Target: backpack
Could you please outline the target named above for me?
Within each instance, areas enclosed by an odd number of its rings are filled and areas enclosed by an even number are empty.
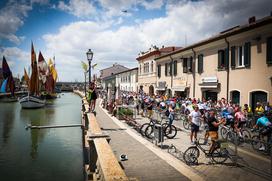
[[[166,110],[165,115],[168,116],[169,116],[170,113],[169,110]]]

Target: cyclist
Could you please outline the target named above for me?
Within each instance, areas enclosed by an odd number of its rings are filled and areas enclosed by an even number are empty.
[[[212,153],[214,151],[215,147],[215,143],[218,139],[218,128],[220,124],[224,124],[225,122],[224,118],[223,120],[222,118],[219,122],[216,118],[215,115],[215,111],[211,110],[209,113],[208,121],[209,129],[209,136],[211,139],[212,143],[210,148],[209,153]]]
[[[258,115],[260,115],[264,113],[264,109],[260,103],[261,102],[257,102],[257,107],[255,109],[255,113]]]
[[[239,106],[238,105],[235,109],[235,117],[234,115],[235,121],[235,125],[234,123],[235,131],[240,135],[238,136],[242,137],[241,132],[242,131],[240,131],[242,127],[246,122],[246,118],[244,114],[241,110]]]
[[[193,139],[194,136],[195,140],[197,140],[197,134],[199,130],[199,128],[201,124],[201,114],[197,105],[196,106],[195,104],[194,109],[189,115],[189,119],[191,123],[191,132],[190,136],[191,144],[194,144]]]
[[[252,114],[252,111],[250,106],[247,105],[249,104],[244,104],[244,106],[243,111],[246,116],[249,116],[247,115]]]
[[[260,118],[257,120],[256,125],[252,128],[255,129],[259,127],[262,127],[260,131],[261,139],[263,142],[264,140],[264,136],[267,136],[267,143],[269,143],[271,139],[272,128],[272,124],[266,116],[265,114],[262,114]],[[263,143],[262,143],[259,149],[260,151],[264,151],[265,149],[265,147]]]
[[[227,109],[224,109],[221,114],[223,120],[224,118],[225,122],[225,125],[230,125],[233,129],[234,127],[234,121],[233,116],[229,113]]]

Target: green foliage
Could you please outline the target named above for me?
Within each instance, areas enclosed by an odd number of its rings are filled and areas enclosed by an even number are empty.
[[[120,108],[118,112],[118,115],[124,115],[128,116],[129,115],[133,115],[133,111],[131,109],[125,108]]]

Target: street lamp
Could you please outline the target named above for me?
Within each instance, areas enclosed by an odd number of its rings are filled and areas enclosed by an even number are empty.
[[[87,57],[89,65],[89,86],[91,82],[91,62],[93,58],[93,53],[91,49],[89,49],[88,52],[86,52]]]

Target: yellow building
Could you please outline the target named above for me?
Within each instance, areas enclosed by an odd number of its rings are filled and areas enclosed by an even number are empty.
[[[156,87],[157,88],[156,84],[157,80],[156,67],[156,63],[154,59],[160,56],[176,50],[179,48],[175,47],[165,47],[159,48],[155,46],[153,46],[146,52],[141,52],[136,60],[137,59],[139,67],[138,68],[138,90],[141,91],[141,90],[146,93],[152,96],[155,92]]]
[[[250,18],[248,24],[234,27],[224,31],[217,35],[179,50],[167,54],[154,59],[161,74],[157,73],[157,84],[160,82],[166,82],[166,87],[172,94],[177,93],[187,97],[203,98],[216,100],[223,97],[241,105],[246,103],[254,107],[257,102],[272,102],[272,17],[269,16],[256,21],[254,16]]]

